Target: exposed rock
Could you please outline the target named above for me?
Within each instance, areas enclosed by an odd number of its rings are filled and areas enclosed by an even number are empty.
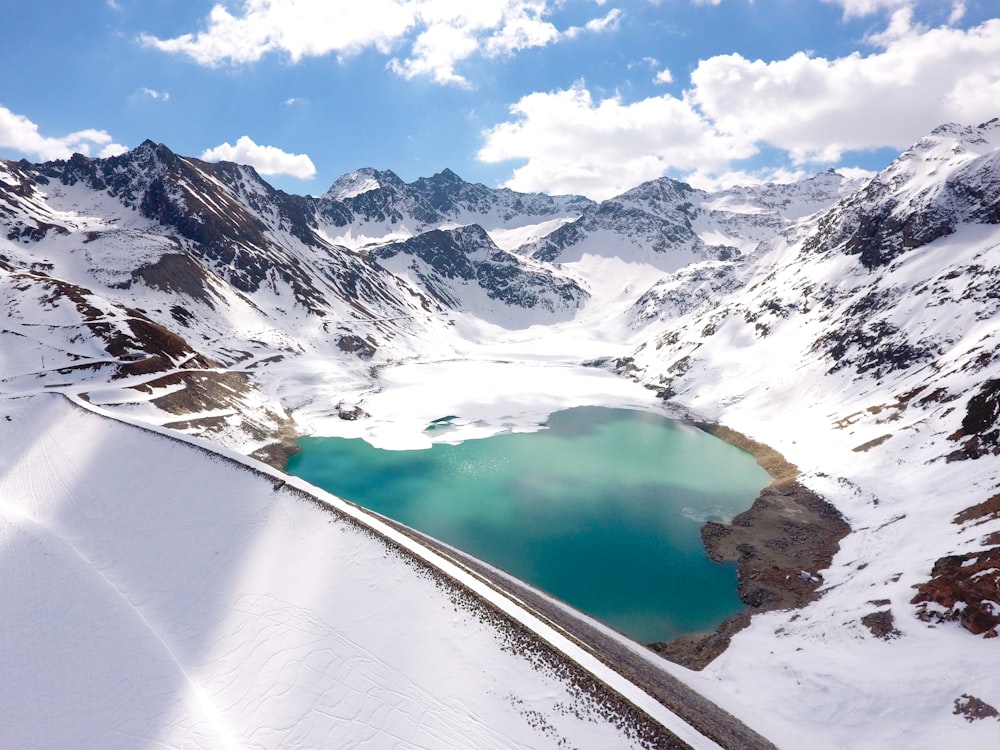
[[[883,610],[865,615],[861,619],[861,623],[870,630],[874,636],[883,640],[889,641],[902,636],[902,632],[895,628],[893,616],[891,610]]]
[[[961,525],[975,520],[977,524],[1000,518],[1000,493],[991,497],[985,501],[962,511],[955,516],[953,523]]]
[[[363,419],[369,416],[367,412],[359,406],[348,407],[340,403],[337,407],[337,414],[340,419],[347,421],[355,421],[359,419]]]
[[[753,614],[770,610],[798,608],[817,598],[823,579],[819,572],[829,567],[842,539],[851,530],[842,515],[831,505],[796,480],[798,470],[775,450],[723,426],[700,424],[706,429],[733,444],[753,453],[758,462],[775,480],[760,493],[750,509],[738,515],[728,524],[710,521],[701,528],[702,538],[710,557],[717,562],[737,562],[740,600],[750,608],[728,619],[715,631],[707,635],[684,636],[669,642],[651,644],[650,648],[671,660],[693,669],[702,669],[726,648],[732,636],[748,625]]]
[[[815,493],[797,482],[784,482],[766,487],[749,510],[735,517],[730,525],[712,521],[702,527],[702,537],[711,558],[719,562],[736,561],[738,565],[740,598],[747,606],[759,611],[800,607],[814,599],[823,581],[820,571],[829,566],[842,538],[850,531],[849,526],[837,510]]]
[[[922,621],[931,623],[958,622],[973,635],[997,636],[1000,623],[1000,547],[994,547],[983,551],[943,557],[934,564],[930,581],[915,587],[919,591],[910,602],[918,605],[917,615]]]
[[[991,718],[1000,720],[1000,713],[997,709],[978,698],[964,692],[960,698],[955,699],[953,714],[963,716],[967,722],[971,723],[978,720],[983,720]]]
[[[500,249],[481,226],[472,225],[446,230],[435,229],[401,242],[387,243],[373,254],[384,262],[390,259],[404,260],[409,270],[429,295],[449,307],[462,307],[461,284],[478,285],[489,298],[511,306],[557,312],[576,309],[588,295],[576,282],[561,276],[551,270],[528,264],[516,255]]]
[[[949,437],[954,441],[961,441],[961,448],[947,456],[948,461],[980,458],[984,455],[1000,453],[1000,379],[993,379],[984,383],[978,392],[969,399],[966,406],[966,414],[963,419],[961,429]]]
[[[185,254],[165,254],[158,262],[132,271],[132,280],[138,280],[153,288],[168,292],[178,292],[200,301],[214,309],[214,305],[206,272],[203,267]]]
[[[372,341],[353,335],[343,335],[337,340],[337,345],[340,350],[346,352],[351,353],[363,360],[369,360],[375,353],[377,348]]]

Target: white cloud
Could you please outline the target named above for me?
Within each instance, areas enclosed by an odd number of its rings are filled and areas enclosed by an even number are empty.
[[[920,6],[930,9],[932,7],[939,12],[946,0],[821,0],[825,3],[840,6],[843,11],[843,17],[845,21],[854,18],[859,18],[886,12],[891,14],[903,10],[914,11]],[[951,8],[948,19],[948,25],[955,25],[964,17],[967,11],[967,5],[966,0],[951,0]]]
[[[846,20],[854,17],[862,17],[885,11],[890,11],[902,8],[912,8],[918,0],[822,0],[826,3],[841,6],[843,10],[843,15]]]
[[[523,161],[506,184],[514,189],[586,194],[599,199],[671,171],[703,185],[782,179],[782,172],[742,173],[732,165],[768,146],[787,152],[793,168],[788,174],[806,173],[839,162],[845,153],[887,147],[903,149],[944,122],[980,123],[1000,114],[1000,18],[967,30],[913,26],[908,8],[897,9],[886,31],[876,37],[883,47],[866,56],[856,53],[833,59],[817,58],[801,52],[775,62],[753,61],[736,54],[717,56],[700,62],[691,77],[691,85],[680,98],[666,94],[627,104],[618,96],[595,102],[582,82],[564,91],[530,93],[511,107],[511,119],[486,130],[478,158],[484,162]]]
[[[142,43],[164,51],[184,54],[203,65],[253,63],[272,51],[286,52],[294,63],[307,56],[356,53],[368,47],[388,51],[393,43],[417,23],[415,3],[404,0],[367,0],[363,3],[328,2],[324,0],[244,0],[241,10],[234,15],[222,4],[215,5],[210,11],[205,29],[196,33],[188,33],[172,39],[161,39],[148,35],[140,36]]]
[[[839,166],[835,169],[838,173],[849,179],[869,179],[875,176],[877,173],[871,170],[857,167],[847,167]]]
[[[272,146],[257,145],[249,136],[243,135],[237,141],[235,146],[227,142],[205,151],[200,158],[209,161],[230,161],[253,166],[262,175],[287,175],[302,179],[311,179],[316,175],[316,169],[310,158],[304,154],[291,154]]]
[[[671,84],[674,80],[673,76],[670,70],[665,68],[657,73],[654,77],[654,82],[662,84]]]
[[[102,148],[98,153],[99,158],[107,158],[120,155],[128,151],[128,147],[121,144],[113,143],[109,143]]]
[[[114,143],[112,138],[106,131],[93,129],[82,130],[59,137],[42,136],[36,124],[24,116],[16,114],[4,107],[0,106],[0,148],[7,148],[43,161],[68,158],[74,153],[90,155],[92,149],[100,147],[99,157],[109,156],[119,154],[127,149],[123,145]]]
[[[952,9],[948,20],[948,24],[951,25],[957,24],[965,16],[967,9],[966,3],[962,0],[953,0]]]
[[[966,31],[948,28],[924,29],[901,24],[903,10],[896,14],[888,32],[878,37],[886,48],[867,56],[856,54],[834,59],[815,58],[801,52],[777,62],[750,61],[737,54],[715,57],[701,62],[691,76],[693,87],[686,96],[724,133],[755,143],[764,142],[788,151],[796,162],[836,162],[845,151],[883,147],[905,147],[944,121],[979,122],[996,117],[1000,95],[1000,20],[995,19]]]
[[[810,175],[806,170],[799,169],[791,170],[779,167],[773,169],[769,168],[757,171],[734,170],[722,172],[714,172],[707,170],[697,169],[684,176],[684,180],[693,187],[711,192],[726,190],[733,187],[770,183],[786,184],[800,181]]]
[[[385,54],[403,52],[392,59],[389,67],[403,77],[429,76],[439,83],[468,85],[468,81],[455,69],[460,62],[476,54],[495,57],[511,54],[523,49],[548,45],[563,37],[579,33],[580,29],[561,32],[545,18],[558,0],[367,0],[363,3],[330,2],[326,0],[244,0],[239,10],[232,13],[223,3],[212,7],[203,30],[164,40],[147,34],[140,37],[143,44],[168,52],[186,55],[202,65],[239,64],[254,63],[269,53],[284,53],[295,63],[305,57],[332,55],[344,57],[372,47]],[[621,11],[615,9],[587,23],[584,28],[593,32],[613,30],[621,17]]]
[[[485,143],[476,157],[485,162],[526,160],[526,164],[516,169],[506,186],[523,191],[543,190],[560,193],[582,193],[595,198],[606,198],[646,180],[661,176],[668,169],[692,170],[700,166],[723,168],[732,160],[753,155],[753,146],[719,134],[702,117],[683,101],[671,96],[653,97],[627,105],[617,96],[596,102],[581,82],[566,90],[530,94],[511,107],[515,120],[499,124],[484,133]]]
[[[602,18],[593,19],[586,23],[584,28],[589,31],[597,33],[608,31],[613,31],[619,28],[623,13],[620,9],[615,8],[610,11]]]
[[[142,87],[135,92],[139,95],[147,97],[156,100],[167,101],[171,98],[169,92],[162,92],[146,87]]]

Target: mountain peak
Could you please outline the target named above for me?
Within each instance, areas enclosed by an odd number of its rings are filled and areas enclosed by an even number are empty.
[[[401,185],[402,181],[396,174],[388,170],[383,171],[370,167],[363,167],[357,170],[345,174],[338,178],[323,196],[323,198],[340,201],[350,199],[366,193],[393,185]]]
[[[461,184],[465,182],[461,177],[449,168],[446,167],[441,171],[430,178],[431,181],[448,183],[449,184]]]
[[[954,149],[956,145],[967,151],[981,155],[1000,147],[1000,118],[996,118],[973,127],[956,123],[946,123],[937,127],[927,136],[916,143],[909,151],[920,151],[927,152],[939,147]]]

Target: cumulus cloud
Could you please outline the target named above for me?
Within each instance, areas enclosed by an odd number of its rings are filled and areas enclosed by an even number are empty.
[[[724,133],[753,142],[764,142],[787,151],[797,163],[837,161],[845,151],[886,147],[905,147],[936,126],[946,121],[979,122],[996,116],[1000,92],[1000,20],[994,19],[967,31],[948,28],[927,29],[896,26],[901,17],[895,15],[891,33],[880,37],[885,49],[866,56],[857,53],[837,59],[816,58],[800,52],[784,60],[769,62],[748,60],[737,54],[718,56],[701,62],[692,74],[689,99]]]
[[[234,15],[221,3],[212,7],[204,30],[169,39],[161,39],[148,35],[139,37],[144,44],[168,52],[181,53],[204,65],[253,63],[270,52],[283,51],[295,62],[304,57],[356,53],[368,47],[388,51],[394,42],[417,23],[414,4],[398,0],[368,0],[364,3],[334,3],[323,0],[245,0],[240,11]]]
[[[788,175],[739,171],[738,163],[768,146],[787,153],[791,175],[814,171],[842,161],[846,153],[888,147],[903,149],[943,122],[979,123],[1000,115],[1000,18],[966,30],[943,27],[931,29],[913,25],[907,8],[897,9],[885,32],[876,37],[879,47],[868,55],[857,53],[829,60],[801,52],[776,61],[749,60],[737,54],[721,55],[699,62],[682,96],[663,95],[629,103],[616,96],[595,102],[583,81],[564,91],[537,92],[524,97],[510,108],[511,118],[484,131],[478,158],[484,162],[523,161],[506,185],[515,189],[578,193],[600,198],[670,172],[705,186],[731,184],[732,180],[781,181]]]
[[[127,150],[125,146],[113,142],[112,138],[105,130],[87,129],[59,137],[44,136],[40,133],[37,125],[29,119],[0,106],[0,148],[7,148],[43,161],[69,158],[74,152],[90,156],[93,149],[98,149],[97,155],[103,157],[116,155]]]
[[[892,13],[902,10],[914,11],[920,4],[929,8],[934,5],[940,11],[940,6],[945,4],[940,0],[821,0],[828,4],[841,6],[845,20],[864,17],[885,12]],[[967,10],[966,0],[951,0],[951,8],[948,20],[949,25],[957,24],[965,15]]]
[[[849,19],[853,17],[862,17],[889,10],[893,10],[906,7],[912,7],[916,4],[916,0],[823,0],[823,2],[842,7],[844,18]]]
[[[143,44],[166,52],[183,54],[203,65],[254,63],[269,53],[284,53],[295,63],[305,57],[336,55],[342,58],[372,47],[385,54],[397,53],[390,62],[390,68],[404,77],[428,76],[442,84],[470,85],[457,69],[457,64],[476,54],[497,57],[528,48],[544,46],[581,30],[561,32],[545,18],[560,0],[477,0],[473,3],[450,0],[367,0],[363,4],[309,0],[244,0],[238,12],[231,12],[223,3],[212,7],[203,30],[164,40],[148,34],[140,37]],[[583,26],[586,31],[599,32],[614,29],[621,16],[621,11],[615,9]]]
[[[527,95],[510,108],[515,120],[502,123],[484,132],[485,143],[476,156],[485,163],[524,159],[527,164],[516,169],[506,186],[523,191],[543,190],[562,193],[583,193],[595,198],[606,198],[648,179],[659,177],[669,168],[692,170],[700,166],[723,168],[732,160],[753,155],[753,145],[719,133],[685,102],[670,96],[652,97],[628,105],[617,96],[595,101],[581,82],[566,90]]]
[[[583,27],[570,27],[562,35],[570,38],[575,37],[585,32],[599,33],[615,31],[620,27],[620,22],[624,15],[620,9],[615,8],[608,12],[604,17],[592,19],[586,23]]]
[[[169,92],[155,90],[147,87],[142,87],[135,92],[141,96],[165,102],[169,100],[170,96]]]
[[[311,179],[316,175],[316,169],[310,158],[304,154],[292,154],[272,146],[259,145],[246,135],[239,138],[234,146],[227,142],[207,150],[200,157],[207,161],[229,161],[253,166],[262,175],[287,175],[302,179]]]
[[[757,170],[733,170],[721,172],[713,172],[709,170],[697,169],[685,175],[684,181],[696,188],[711,192],[726,190],[733,187],[767,183],[777,183],[784,184],[797,182],[811,175],[808,171],[801,169],[790,169],[780,167]]]

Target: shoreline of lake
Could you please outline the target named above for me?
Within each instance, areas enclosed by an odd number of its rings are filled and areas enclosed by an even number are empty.
[[[750,508],[724,524],[710,520],[702,526],[702,539],[711,557],[729,554],[737,563],[740,598],[751,598],[756,591],[772,592],[708,633],[683,636],[665,643],[649,645],[644,649],[629,645],[541,592],[463,552],[387,518],[380,518],[406,535],[460,563],[573,638],[590,653],[656,698],[659,702],[723,746],[774,750],[773,745],[726,711],[654,663],[657,655],[687,668],[701,670],[728,647],[731,637],[749,625],[753,615],[775,609],[801,607],[818,597],[819,571],[828,567],[841,539],[851,530],[835,508],[796,480],[800,471],[775,450],[725,426],[691,419],[682,419],[685,423],[709,432],[752,455],[771,477],[771,483],[761,491]],[[790,515],[801,513],[811,521],[804,534],[778,535]],[[783,558],[786,570],[794,569],[795,577],[768,576],[764,569],[772,564],[770,554]],[[753,560],[756,549],[767,553],[768,557]],[[797,574],[804,571],[817,578],[808,580]],[[529,632],[521,635],[531,641],[537,640]],[[739,546],[753,554],[739,555]],[[283,471],[288,456],[279,462]]]
[[[710,629],[745,607],[739,598],[735,563],[722,565],[707,554],[700,530],[706,518],[727,519],[746,510],[771,478],[752,455],[686,423],[646,410],[586,406],[561,410],[549,416],[542,430],[513,430],[482,439],[450,443],[450,432],[426,450],[395,450],[376,447],[364,439],[309,437],[298,441],[304,451],[289,461],[285,470],[326,490],[414,528],[508,572],[645,644]]]
[[[701,528],[702,541],[710,558],[717,562],[733,562],[737,565],[738,596],[747,608],[726,619],[713,630],[644,645],[661,656],[690,669],[701,670],[726,649],[734,635],[749,625],[753,615],[778,609],[797,609],[816,599],[823,581],[820,571],[828,568],[841,540],[851,529],[838,511],[817,494],[798,482],[799,470],[777,451],[724,425],[682,417],[681,422],[693,426],[751,454],[772,480],[761,490],[751,506],[728,522],[708,521]],[[268,462],[284,471],[289,458],[299,450],[291,435],[282,435],[283,449],[272,454]]]
[[[671,640],[649,644],[651,649],[665,658],[691,669],[700,670],[725,651],[734,635],[748,626],[753,615],[780,609],[798,609],[818,598],[823,581],[821,571],[829,568],[842,540],[851,530],[841,513],[830,503],[797,481],[801,471],[774,449],[721,424],[687,419],[691,424],[751,454],[771,477],[771,483],[762,490],[750,508],[726,523],[707,521],[701,529],[702,540],[710,557],[717,562],[728,561],[737,563],[738,594],[747,608],[726,620],[711,632],[685,635]]]

